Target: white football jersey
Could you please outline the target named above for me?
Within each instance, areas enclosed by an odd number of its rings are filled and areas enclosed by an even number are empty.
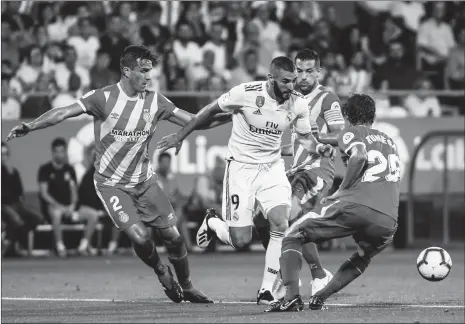
[[[288,100],[281,104],[269,96],[266,89],[266,81],[243,83],[233,88],[218,99],[218,104],[223,111],[232,113],[232,132],[229,141],[227,159],[233,159],[239,162],[254,164],[271,163],[281,159],[281,145],[283,132],[292,127],[300,134],[307,134],[311,132],[310,113],[306,101],[297,94],[292,94]]]

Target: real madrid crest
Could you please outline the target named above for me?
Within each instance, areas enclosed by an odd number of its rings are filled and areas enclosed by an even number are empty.
[[[144,109],[143,118],[146,122],[149,122],[151,118],[151,116],[149,110],[150,109]]]
[[[256,104],[258,108],[259,108],[263,107],[265,100],[266,99],[262,96],[257,96],[256,100]]]

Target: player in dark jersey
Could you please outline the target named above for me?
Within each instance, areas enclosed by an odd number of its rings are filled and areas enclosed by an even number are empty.
[[[363,273],[373,257],[382,251],[392,240],[397,228],[399,197],[400,163],[396,145],[386,134],[371,128],[375,117],[375,103],[370,96],[357,94],[350,97],[342,110],[351,125],[339,134],[338,145],[347,168],[345,176],[338,190],[332,195],[323,199],[316,216],[311,212],[302,217],[289,227],[283,240],[280,262],[283,282],[286,287],[286,296],[271,306],[266,312],[301,311],[304,307],[299,291],[299,274],[302,263],[302,245],[308,242],[320,243],[331,239],[352,236],[358,245],[358,251],[343,263],[328,285],[310,298],[309,307],[315,310],[323,308],[326,299],[343,288]]]
[[[121,74],[120,82],[103,88],[90,91],[72,105],[53,109],[45,113],[30,123],[24,123],[14,127],[8,136],[7,140],[25,135],[32,131],[52,126],[66,119],[86,113],[94,117],[94,132],[97,157],[95,164],[94,184],[98,195],[114,224],[120,231],[124,231],[132,242],[137,256],[156,273],[166,295],[173,301],[178,303],[184,300],[196,303],[213,303],[210,299],[192,285],[187,251],[182,237],[176,227],[176,216],[168,199],[159,186],[151,166],[148,153],[148,147],[159,121],[166,120],[177,125],[184,126],[192,119],[192,114],[178,108],[161,94],[146,89],[152,69],[158,59],[144,45],[130,45],[124,51],[120,58]],[[155,243],[147,228],[154,228],[157,236],[161,238],[169,254],[168,258],[175,270],[179,283],[175,279],[169,266],[162,261],[157,253]],[[221,116],[216,115],[214,121],[204,127],[211,127],[222,123]],[[224,119],[229,121],[229,115]]]

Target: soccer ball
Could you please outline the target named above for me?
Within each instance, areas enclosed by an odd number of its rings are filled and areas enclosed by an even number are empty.
[[[441,281],[447,277],[451,269],[452,265],[452,261],[450,256],[447,251],[439,247],[430,247],[423,250],[419,255],[417,259],[417,268],[420,275],[425,279],[431,281]]]

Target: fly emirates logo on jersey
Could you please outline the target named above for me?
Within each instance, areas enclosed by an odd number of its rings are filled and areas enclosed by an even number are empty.
[[[150,130],[134,130],[130,131],[124,130],[112,129],[111,133],[117,142],[142,142],[146,140],[150,134]]]
[[[283,133],[280,129],[279,131],[279,124],[267,121],[263,130],[263,128],[259,128],[252,125],[249,125],[250,128],[249,128],[252,133],[268,135],[280,135]]]

